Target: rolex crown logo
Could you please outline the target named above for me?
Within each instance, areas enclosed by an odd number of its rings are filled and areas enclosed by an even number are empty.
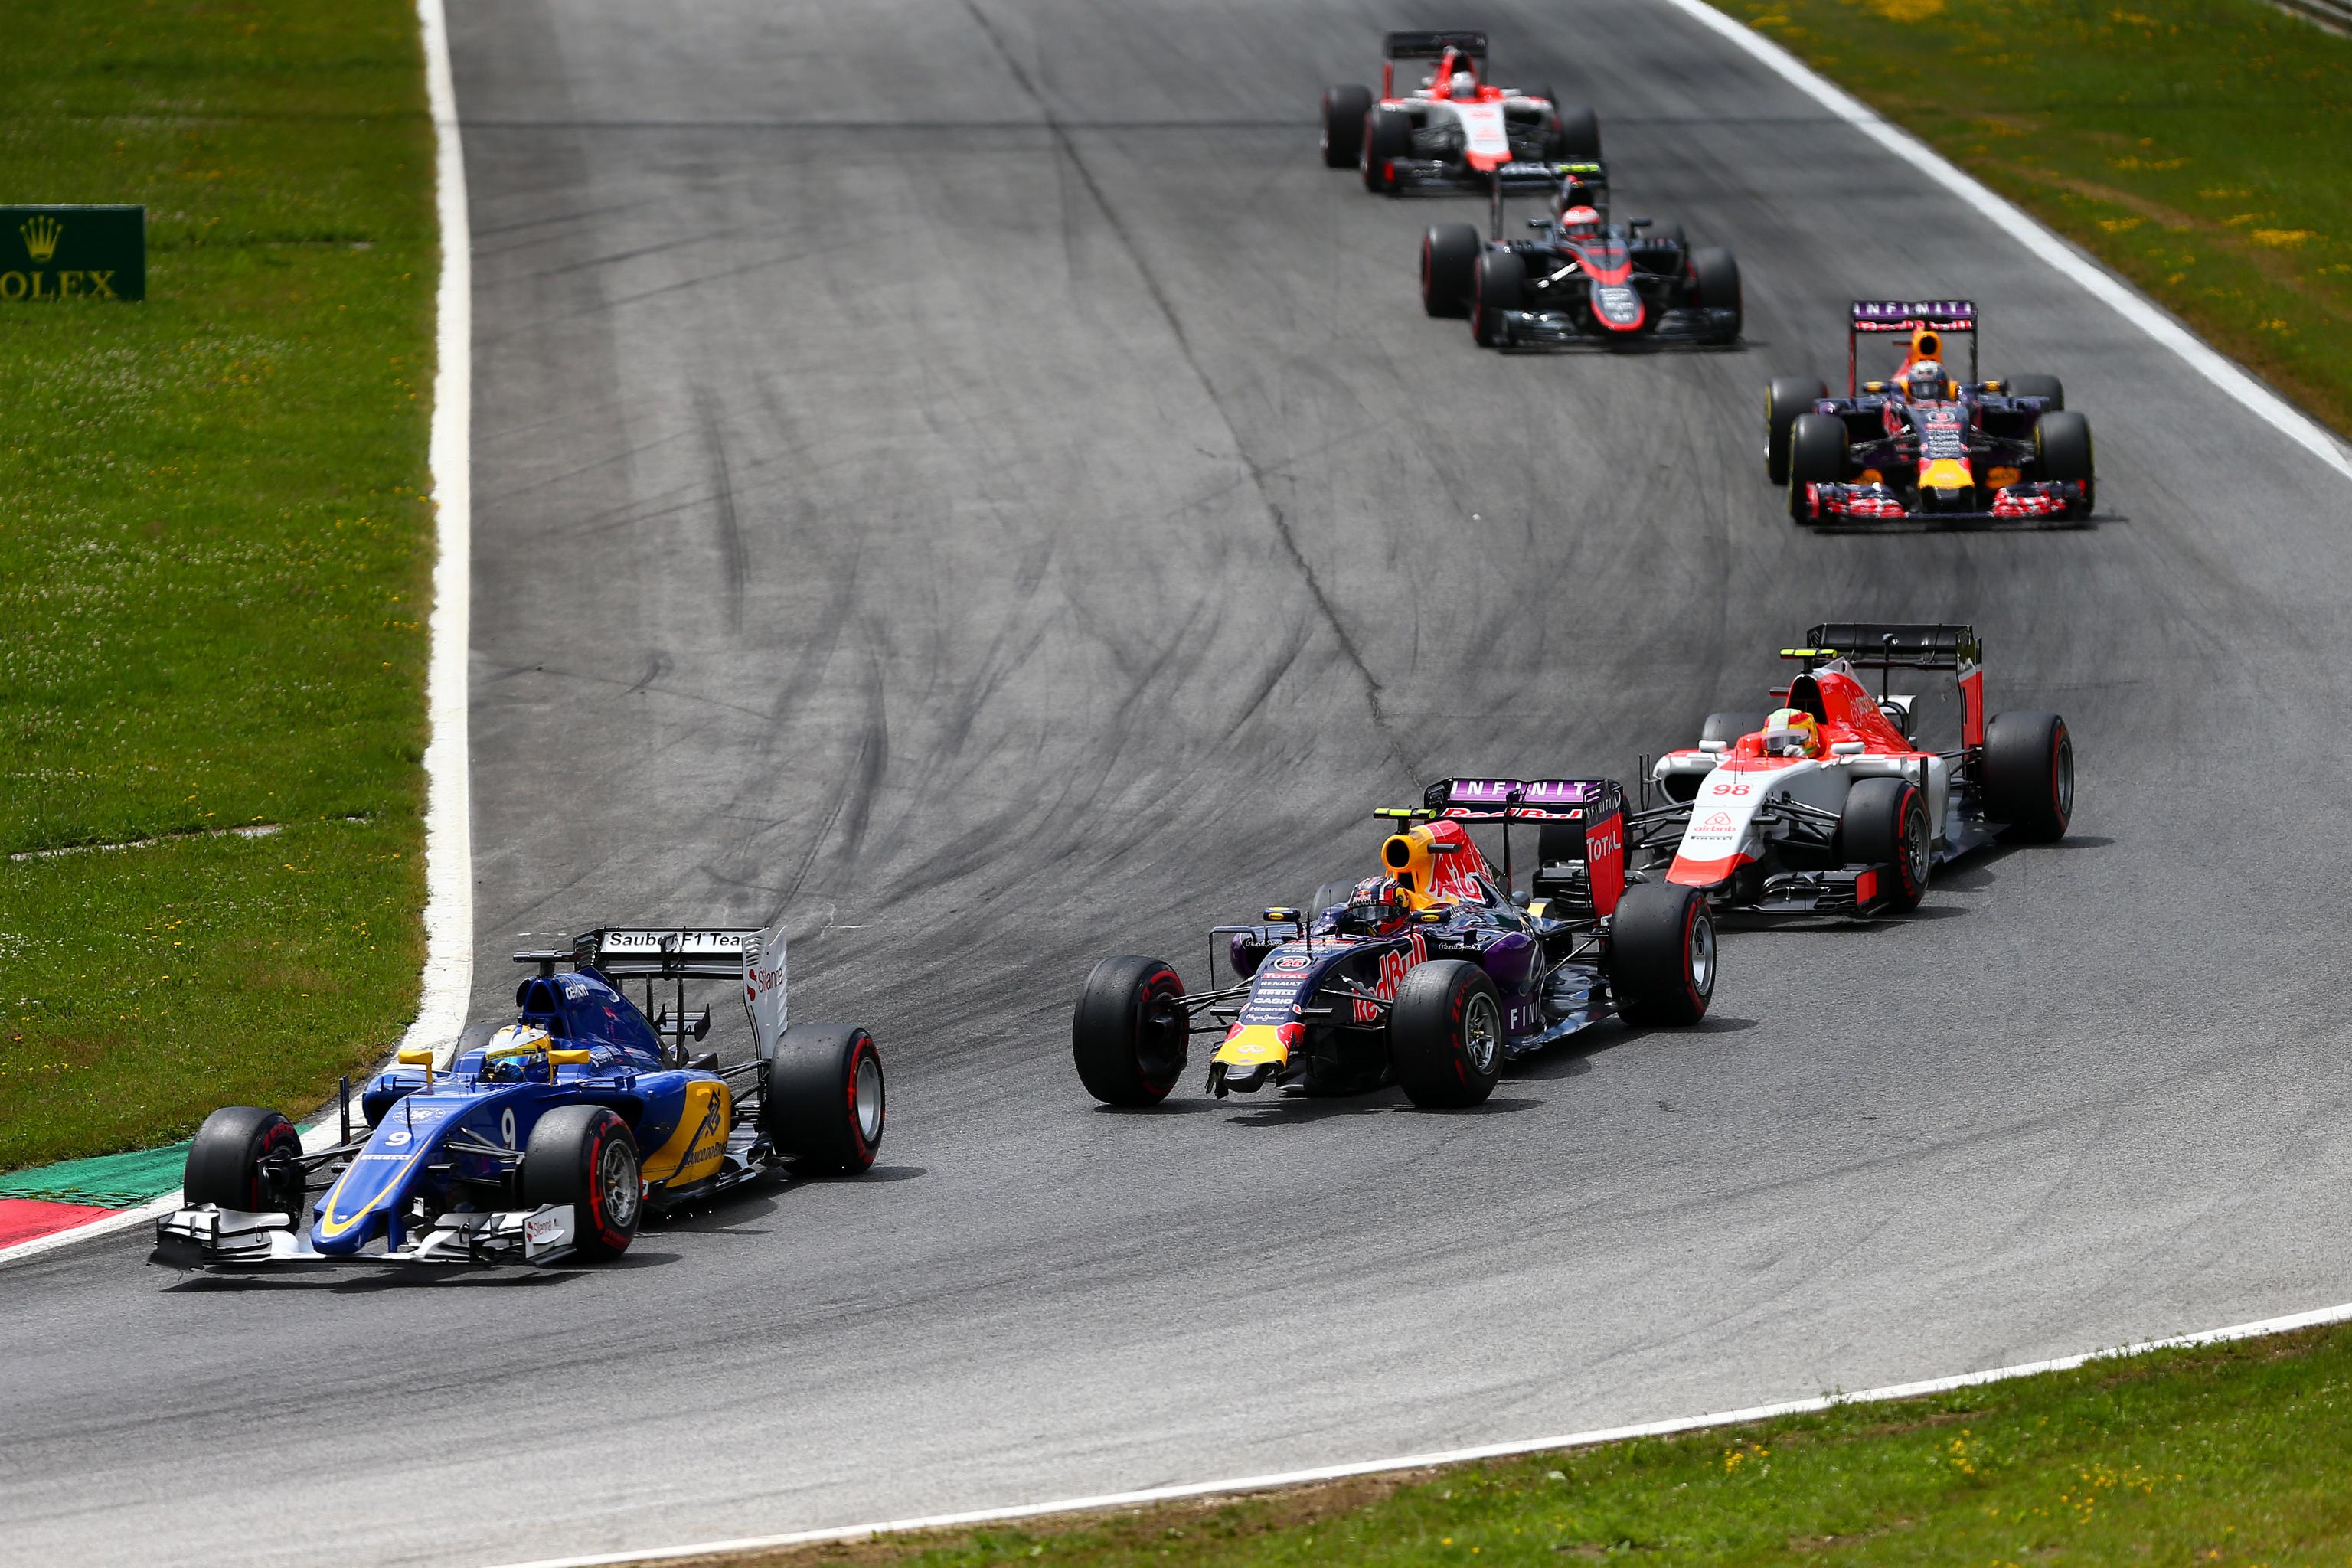
[[[35,263],[47,263],[53,258],[61,232],[61,226],[45,215],[37,215],[19,227],[29,257]]]

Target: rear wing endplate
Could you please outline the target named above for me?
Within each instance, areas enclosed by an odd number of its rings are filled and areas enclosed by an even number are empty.
[[[1858,342],[1864,335],[1885,334],[1911,335],[1923,331],[1941,334],[1968,333],[1970,356],[1969,380],[1972,384],[1979,380],[1979,339],[1980,317],[1974,301],[1966,300],[1859,300],[1852,301],[1849,326],[1849,398],[1858,395]]]

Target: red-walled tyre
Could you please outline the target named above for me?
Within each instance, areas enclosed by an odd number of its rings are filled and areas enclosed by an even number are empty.
[[[1679,1026],[1698,1023],[1708,1008],[1717,974],[1716,930],[1704,896],[1697,889],[1663,882],[1647,882],[1627,887],[1612,920],[1608,973],[1617,1014],[1627,1024]]]
[[[1982,757],[1986,815],[1993,821],[2006,825],[2006,836],[2016,840],[2048,843],[2063,837],[2069,828],[2074,795],[2074,767],[2071,736],[2062,718],[2051,712],[2007,712],[1995,715],[1988,724]]]
[[[541,1115],[530,1135],[520,1173],[522,1204],[532,1209],[548,1205],[572,1206],[575,1256],[587,1262],[620,1258],[633,1242],[642,1212],[643,1184],[637,1144],[625,1121],[602,1105],[561,1106]]]
[[[1503,1017],[1495,985],[1482,969],[1458,960],[1433,960],[1412,968],[1399,986],[1391,1009],[1388,1029],[1391,1070],[1396,1081],[1414,1105],[1434,1109],[1464,1109],[1485,1102],[1499,1078],[1503,1057]]]
[[[813,1024],[791,1026],[778,1041],[763,1078],[760,1124],[779,1153],[804,1171],[845,1174],[862,1173],[874,1163],[887,1116],[886,1089],[878,1049],[869,1033],[855,1026]]]
[[[1159,1104],[1175,1086],[1188,1060],[1190,1026],[1181,980],[1171,966],[1156,959],[1124,954],[1101,960],[1087,975],[1073,1016],[1072,1047],[1076,1068],[1087,1091],[1107,1105],[1139,1108]]]
[[[225,1209],[253,1213],[286,1213],[299,1230],[307,1219],[306,1179],[295,1158],[300,1152],[299,1133],[281,1113],[257,1107],[243,1106],[219,1109],[207,1117],[192,1141],[184,1173],[184,1203],[192,1207],[211,1204]]]
[[[1916,785],[1905,779],[1880,777],[1861,780],[1850,789],[1840,826],[1841,852],[1844,862],[1879,867],[1879,892],[1897,912],[1914,910],[1924,898],[1932,864],[1932,836],[1925,800]]]

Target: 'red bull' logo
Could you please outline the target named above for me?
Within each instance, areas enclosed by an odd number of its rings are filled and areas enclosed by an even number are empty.
[[[1380,956],[1377,979],[1371,995],[1384,1001],[1392,999],[1408,972],[1426,960],[1426,940],[1418,931],[1409,935],[1406,948],[1384,952]],[[1354,1022],[1368,1026],[1379,1021],[1381,1010],[1371,998],[1360,998],[1353,1005]]]

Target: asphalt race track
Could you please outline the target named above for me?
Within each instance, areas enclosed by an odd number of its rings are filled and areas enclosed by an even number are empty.
[[[513,936],[620,920],[752,921],[792,906],[795,1016],[866,1021],[885,1045],[894,1114],[873,1179],[777,1188],[643,1237],[624,1268],[549,1276],[172,1286],[126,1235],[0,1276],[0,1562],[474,1563],[768,1531],[1335,1462],[1887,1384],[2227,1323],[2352,1298],[2345,767],[2352,552],[2342,482],[2079,289],[1747,58],[1652,0],[1484,1],[1472,11],[1152,0],[482,2],[452,8],[476,236],[474,721],[479,1017],[508,1003]],[[1068,1067],[1067,1006],[1097,955],[1154,952],[1203,980],[1204,927],[1373,864],[1370,811],[1449,771],[1621,771],[1723,707],[1760,707],[1779,648],[1820,617],[1971,618],[1988,639],[1990,704],[2065,712],[2083,758],[2075,837],[1949,869],[1913,920],[1730,934],[1713,1018],[1690,1034],[1599,1030],[1507,1080],[1481,1114],[1414,1114],[1399,1100],[1210,1102],[1189,1086],[1157,1114],[1097,1110]],[[1378,201],[1314,156],[1319,85],[1372,75],[1383,26],[1486,25],[1497,74],[1599,105],[1621,205],[1736,247],[1747,279],[1745,352],[1501,359],[1417,308],[1418,227],[1477,205]],[[1804,536],[1780,516],[1759,460],[1761,384],[1776,369],[1840,372],[1848,298],[1969,294],[1987,312],[1986,372],[2054,371],[2098,432],[2102,518],[2082,531]]]

